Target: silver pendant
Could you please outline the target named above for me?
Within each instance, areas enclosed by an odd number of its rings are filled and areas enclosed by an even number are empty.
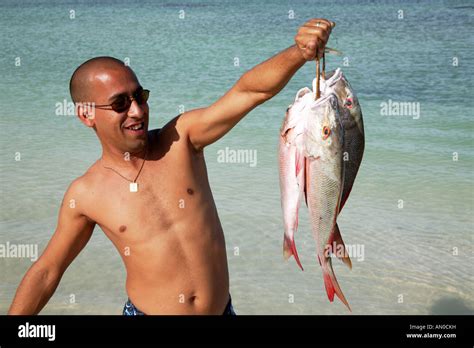
[[[130,183],[130,192],[138,192],[138,183],[134,182]]]

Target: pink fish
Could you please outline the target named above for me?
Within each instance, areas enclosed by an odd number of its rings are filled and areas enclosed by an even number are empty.
[[[294,102],[288,109],[280,134],[279,162],[280,166],[280,185],[285,229],[284,238],[284,255],[287,260],[293,254],[298,265],[302,268],[295,246],[294,236],[298,226],[298,212],[301,200],[305,196],[310,215],[311,226],[317,246],[317,257],[322,268],[324,282],[328,298],[332,302],[335,295],[351,310],[335,276],[332,265],[331,254],[335,254],[339,258],[351,269],[351,261],[348,255],[337,224],[337,218],[350,193],[361,162],[364,149],[364,136],[362,116],[357,98],[341,71],[338,69],[327,74],[326,79],[321,82],[321,97],[315,101],[315,92],[307,88],[303,88],[298,92]],[[341,255],[340,249],[345,250]],[[315,90],[315,81],[312,88]]]
[[[304,106],[305,108],[304,96],[311,97],[311,90],[307,88],[303,88],[297,93],[294,104],[290,105],[287,110],[285,119],[281,128],[279,140],[279,160],[281,203],[283,212],[284,228],[283,254],[286,260],[293,255],[299,267],[303,270],[296,248],[294,238],[298,225],[298,212],[303,195],[305,184],[305,174],[304,165],[305,163],[303,137],[304,127]]]
[[[307,200],[313,234],[317,245],[317,257],[322,268],[324,282],[328,298],[332,303],[335,293],[345,305],[350,309],[349,305],[342,292],[335,276],[332,265],[331,253],[333,252],[332,247],[335,237],[336,220],[339,213],[344,181],[344,171],[343,150],[344,130],[341,123],[339,109],[336,96],[332,94],[322,97],[311,107],[311,111],[308,116],[307,127],[305,134],[307,178],[306,182]]]

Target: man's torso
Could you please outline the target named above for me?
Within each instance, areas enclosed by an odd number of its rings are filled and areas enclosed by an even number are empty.
[[[147,160],[138,179],[138,192],[130,192],[129,182],[111,170],[105,169],[99,159],[81,179],[85,181],[89,192],[80,198],[85,200],[85,215],[98,224],[120,253],[127,271],[127,292],[131,300],[139,309],[148,314],[221,314],[229,299],[229,288],[227,262],[224,237],[210,188],[203,153],[195,151],[185,138],[178,136],[172,121],[162,131],[150,131]]]

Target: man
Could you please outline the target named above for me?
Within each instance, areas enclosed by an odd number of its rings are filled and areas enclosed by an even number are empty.
[[[304,63],[322,55],[334,23],[324,19],[311,19],[300,28],[295,38],[296,44],[245,73],[227,93],[209,107],[188,111],[176,117],[161,129],[148,131],[149,113],[147,101],[149,92],[143,89],[133,71],[119,60],[109,57],[93,58],[78,67],[71,78],[70,89],[81,122],[95,131],[102,145],[102,157],[91,166],[85,174],[73,181],[66,192],[60,209],[57,228],[41,257],[29,268],[16,293],[8,314],[38,314],[55,291],[64,272],[88,242],[95,226],[99,226],[116,247],[124,262],[127,272],[126,287],[129,298],[123,314],[234,314],[230,300],[227,261],[224,237],[209,184],[203,152],[204,147],[218,140],[234,127],[248,112],[277,94]]]

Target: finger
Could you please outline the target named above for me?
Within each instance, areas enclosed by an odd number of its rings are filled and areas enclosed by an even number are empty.
[[[312,60],[316,58],[322,42],[321,41],[319,38],[312,38],[309,42],[305,48],[305,52],[308,60]]]
[[[310,19],[307,23],[311,23],[311,24],[319,22],[321,23],[325,23],[327,26],[331,26],[331,24],[332,22],[326,19],[322,18],[312,18],[314,19]]]
[[[332,21],[330,21],[323,19],[315,19],[307,22],[305,25],[313,27],[315,26],[317,27],[321,27],[329,31],[329,34],[332,30],[336,25],[336,23]]]
[[[312,26],[321,27],[329,30],[330,32],[332,29],[332,25],[330,21],[325,19],[313,19],[304,24],[310,26]]]
[[[323,56],[325,52],[326,42],[321,42],[321,43],[318,47],[318,51],[317,55],[319,58],[323,58],[321,57]]]
[[[297,39],[297,41],[300,47],[303,48],[307,48],[311,47],[315,48],[318,44],[318,37],[314,35],[308,34],[301,34]]]
[[[329,28],[331,28],[331,24],[324,21],[313,21],[305,23],[305,26],[314,27]]]
[[[316,54],[316,58],[317,56],[320,60],[323,56],[325,51],[324,45],[322,46],[318,46]]]
[[[324,29],[320,27],[306,27],[302,33],[303,35],[316,36],[320,38],[324,41],[325,41],[326,43],[329,38],[329,31]]]
[[[308,27],[304,27],[303,32],[305,33],[309,33],[312,35],[316,35],[325,39],[328,39],[331,32],[331,30],[329,27],[321,26],[306,26]]]
[[[311,59],[315,59],[316,57],[321,58],[324,53],[324,50],[326,45],[326,41],[319,37],[317,37],[311,36],[313,37],[306,38],[307,42],[311,42],[311,46],[308,43],[306,47],[311,47],[313,53],[314,51],[314,57]]]
[[[308,33],[308,34],[303,35],[299,36],[298,41],[300,49],[301,48],[311,48],[314,50],[317,48],[322,49],[326,46],[327,40],[328,39],[317,35]]]
[[[311,60],[315,58],[316,53],[317,41],[313,37],[311,41],[306,38],[297,38],[296,42],[303,55],[306,61],[307,60]]]

